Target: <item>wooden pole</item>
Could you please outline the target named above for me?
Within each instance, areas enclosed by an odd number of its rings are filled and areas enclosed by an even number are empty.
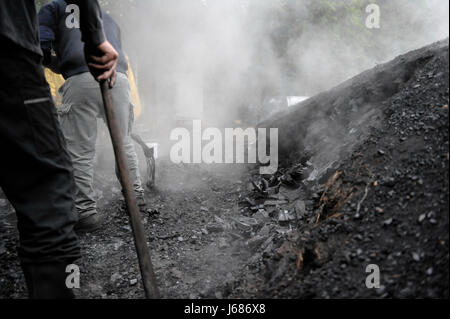
[[[119,172],[120,180],[124,195],[136,249],[142,278],[145,294],[148,299],[155,299],[159,298],[159,292],[157,287],[149,250],[143,225],[141,221],[138,205],[129,173],[128,164],[123,141],[123,137],[120,132],[118,120],[113,108],[112,98],[108,81],[102,81],[100,84],[107,122],[113,146],[116,162]]]

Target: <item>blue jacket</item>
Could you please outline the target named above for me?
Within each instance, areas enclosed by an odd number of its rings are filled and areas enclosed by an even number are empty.
[[[44,53],[44,64],[49,62],[49,57],[52,48],[56,53],[56,60],[57,68],[66,80],[72,76],[82,73],[89,72],[84,56],[84,45],[82,41],[80,29],[75,27],[73,23],[73,11],[68,9],[66,13],[67,3],[63,0],[55,0],[43,6],[38,15],[39,21],[40,41],[42,50]],[[107,39],[119,54],[119,59],[117,67],[118,72],[126,73],[128,66],[122,49],[120,29],[110,15],[102,10],[103,20],[103,28]],[[72,23],[67,24],[66,20]]]

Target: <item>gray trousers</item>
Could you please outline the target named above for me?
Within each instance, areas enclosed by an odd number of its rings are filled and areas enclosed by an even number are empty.
[[[97,118],[101,117],[106,123],[102,98],[99,84],[95,81],[90,73],[83,73],[69,78],[59,90],[62,97],[62,105],[58,111],[62,131],[67,143],[68,150],[73,163],[75,182],[77,187],[75,203],[80,220],[97,212],[93,184],[95,147],[97,135]],[[144,192],[139,174],[138,161],[133,142],[130,136],[130,131],[132,106],[130,98],[130,86],[126,74],[118,73],[115,86],[111,91],[113,102],[113,106],[119,120],[120,129],[124,138],[124,143],[131,179],[134,184],[136,195],[141,196]]]

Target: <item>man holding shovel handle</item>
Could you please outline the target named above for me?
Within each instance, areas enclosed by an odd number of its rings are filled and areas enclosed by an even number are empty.
[[[19,255],[30,298],[73,298],[73,293],[66,285],[66,267],[80,257],[80,249],[74,226],[77,220],[74,210],[74,195],[75,189],[72,164],[57,119],[56,112],[42,66],[42,54],[39,41],[36,12],[34,1],[24,0],[2,0],[0,4],[0,39],[2,46],[0,53],[0,145],[2,145],[2,155],[0,159],[0,186],[17,212],[20,240]],[[103,29],[101,12],[97,0],[68,0],[67,3],[79,5],[80,11],[80,26],[83,40],[87,48],[86,59],[98,81],[108,81],[110,86],[114,85],[118,55],[116,51],[106,40]]]

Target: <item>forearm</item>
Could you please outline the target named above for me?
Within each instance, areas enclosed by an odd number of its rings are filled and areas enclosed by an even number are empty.
[[[103,28],[102,14],[98,0],[66,0],[66,4],[72,4],[77,5],[80,11],[80,27],[82,35],[82,40],[85,44],[85,56],[90,72],[98,82],[108,80],[110,88],[114,86],[116,75],[116,68],[119,55],[112,45],[107,40]]]
[[[82,39],[86,45],[95,47],[104,42],[106,39],[103,28],[102,15],[101,11],[100,6],[97,0],[66,0],[67,4],[74,4],[78,6],[80,10],[80,27],[82,35]]]

